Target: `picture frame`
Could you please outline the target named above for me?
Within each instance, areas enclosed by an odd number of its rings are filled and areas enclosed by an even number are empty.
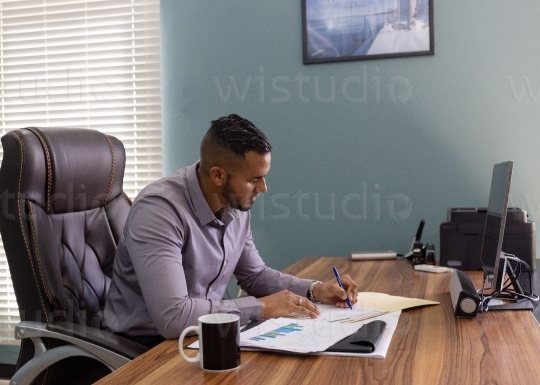
[[[303,63],[308,64],[418,56],[434,55],[433,0],[302,0],[303,58]]]

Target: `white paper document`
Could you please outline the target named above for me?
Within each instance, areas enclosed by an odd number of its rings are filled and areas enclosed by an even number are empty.
[[[317,317],[316,321],[339,322],[354,322],[378,316],[387,313],[385,310],[364,308],[353,306],[352,310],[349,308],[342,308],[334,305],[320,304],[316,304],[321,314]]]
[[[323,351],[342,339],[352,334],[358,330],[359,325],[346,323],[321,321],[308,319],[277,318],[268,320],[261,324],[242,333],[240,339],[241,346],[301,353],[308,353],[312,352]]]

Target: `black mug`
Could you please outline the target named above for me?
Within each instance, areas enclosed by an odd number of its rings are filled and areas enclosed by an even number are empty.
[[[200,361],[200,367],[205,370],[210,371],[224,371],[236,369],[240,366],[240,323],[238,315],[230,314],[208,314],[198,318],[198,326],[191,326],[185,329],[181,334],[179,338],[179,351],[182,357],[189,362],[195,362]],[[199,353],[193,358],[186,356],[183,349],[183,342],[186,334],[193,331],[199,335]]]

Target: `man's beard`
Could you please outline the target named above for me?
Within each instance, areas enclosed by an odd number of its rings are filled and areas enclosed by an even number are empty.
[[[249,204],[249,206],[241,205],[238,203],[239,199],[238,199],[230,185],[228,180],[227,180],[223,189],[223,197],[227,200],[228,200],[232,208],[245,212],[250,210],[252,206],[252,203]]]

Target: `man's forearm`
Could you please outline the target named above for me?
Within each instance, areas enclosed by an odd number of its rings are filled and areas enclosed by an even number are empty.
[[[250,295],[256,297],[264,297],[278,292],[284,290],[288,290],[294,293],[302,296],[306,296],[309,287],[313,280],[297,278],[291,275],[282,273],[276,270],[266,267],[260,273],[253,277],[249,277],[248,279],[238,281],[239,286]]]

